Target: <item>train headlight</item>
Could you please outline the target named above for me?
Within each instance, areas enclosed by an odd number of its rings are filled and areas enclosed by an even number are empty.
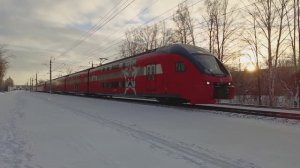
[[[233,84],[230,82],[228,82],[228,86],[231,86]]]
[[[206,84],[209,85],[212,83],[208,81],[207,80]]]

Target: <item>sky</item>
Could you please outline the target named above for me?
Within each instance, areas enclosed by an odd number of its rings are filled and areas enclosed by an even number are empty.
[[[8,50],[9,60],[9,68],[5,77],[12,77],[15,83],[21,85],[25,84],[38,73],[38,79],[49,80],[49,59],[53,58],[53,77],[60,75],[64,75],[69,71],[77,71],[91,66],[91,62],[95,63],[99,63],[99,57],[108,57],[110,62],[118,56],[119,43],[124,36],[124,32],[128,29],[143,25],[150,25],[156,23],[169,17],[166,21],[171,21],[170,17],[176,10],[175,6],[183,0],[83,0],[0,0],[0,44],[4,44]],[[188,5],[195,4],[190,9],[193,16],[201,18],[201,12],[204,0],[187,0]],[[91,31],[96,24],[102,25],[100,29],[96,31]],[[110,21],[107,16],[117,11],[118,11]]]

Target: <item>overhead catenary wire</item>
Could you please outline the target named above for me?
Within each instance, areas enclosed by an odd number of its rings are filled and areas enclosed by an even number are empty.
[[[178,3],[175,7],[171,8],[157,16],[143,24],[144,25],[145,25],[157,19],[158,18],[160,17],[157,17],[163,15],[167,13],[172,9],[176,8],[178,5]],[[254,3],[247,5],[243,7],[230,11],[227,13],[232,13],[238,11],[247,7],[254,4]],[[113,46],[114,46],[122,42],[123,41],[118,41],[120,42],[113,43],[113,44],[108,46],[102,50],[101,50],[102,52],[107,50]],[[189,5],[189,8],[201,2],[201,0],[200,0],[196,2],[191,5]],[[174,15],[171,15],[167,17],[162,20],[163,21],[173,16]],[[116,41],[120,39],[118,38],[114,40],[110,43],[108,44],[112,44],[111,43]],[[108,57],[108,58],[112,56],[114,56],[118,54],[114,54],[109,56]],[[204,22],[199,22],[202,23],[206,23]],[[183,1],[185,2],[188,0]],[[96,51],[95,48],[94,50]],[[123,35],[122,37],[124,37]],[[99,47],[98,49],[100,49]]]
[[[221,15],[223,15],[233,13],[239,11],[255,4],[255,2],[250,4],[249,4],[239,8],[235,9]],[[101,52],[103,52],[112,47],[118,44],[122,43],[122,39],[121,41],[114,43],[101,50]],[[190,8],[197,4],[201,2],[201,0],[199,0],[192,4],[187,7]],[[203,22],[198,22],[200,23],[195,25],[195,26],[200,25],[206,23],[205,21],[201,21]],[[171,15],[162,20],[163,21],[173,16],[174,15]],[[125,36],[123,35],[113,41],[114,42],[118,40],[120,40],[118,39]],[[165,14],[166,13],[171,9],[167,10],[167,11],[162,13],[161,15]],[[97,48],[98,51],[101,47],[98,47],[100,48]],[[146,23],[142,25],[144,25],[144,26],[148,23]],[[200,28],[201,28],[200,26],[195,29]],[[179,5],[174,6],[176,7]],[[197,35],[200,34],[199,32]],[[157,17],[158,16],[154,17],[157,18]],[[151,22],[153,20],[152,18]],[[172,9],[175,7],[171,8]],[[115,55],[117,54],[112,54]],[[202,31],[201,33],[203,33]],[[109,55],[108,57],[110,57]],[[90,56],[89,58],[91,58]]]
[[[139,26],[145,26],[150,23],[152,22],[161,16],[169,12],[178,7],[178,4],[164,12],[143,24]],[[226,13],[222,14],[223,15],[233,13],[241,10],[242,9],[247,8],[247,7],[255,4],[256,2],[246,5],[243,6],[243,7],[235,9]],[[119,40],[121,41],[112,44],[101,50],[101,52],[105,51],[110,48],[118,44],[121,44],[122,42],[122,40]],[[93,57],[92,54],[98,50],[100,50],[102,46],[101,46],[97,48],[92,50],[86,55],[91,56],[87,58],[89,59]],[[192,4],[188,5],[188,8],[190,8],[194,6],[204,0],[198,0]],[[160,22],[172,18],[173,14],[172,14],[161,20],[160,21]],[[122,36],[117,37],[113,42],[118,40],[126,36],[124,35],[120,35]],[[205,21],[204,21],[197,24],[194,26],[200,25],[205,23]],[[187,2],[189,0],[184,0],[183,2],[179,3],[179,4]]]
[[[151,6],[156,3],[157,2],[159,1],[157,0],[156,1],[155,0],[153,4],[152,2],[152,5],[148,6],[142,10],[135,16],[132,18],[130,19],[132,19],[137,16],[144,11],[145,11],[151,7],[149,6]],[[55,68],[57,69],[62,68],[60,67],[62,66]],[[65,53],[60,54],[62,55]],[[176,4],[175,8],[177,6]],[[64,66],[66,65],[61,65]],[[186,1],[188,0],[184,0]],[[133,0],[133,1],[134,1],[135,0]],[[131,2],[132,4],[132,1]],[[130,5],[130,4],[129,3],[129,5]],[[71,51],[71,50],[70,49],[70,51]]]
[[[158,15],[148,21],[141,25],[139,26],[145,26],[150,23],[154,21],[164,15],[176,8],[178,7],[178,5],[177,3],[176,5],[172,7]],[[90,55],[94,52],[100,49],[101,49],[102,46],[99,47],[94,49],[93,49],[90,51],[89,51],[88,55]],[[126,36],[124,35],[120,35],[122,36],[119,36],[115,39],[118,40],[122,38]],[[170,17],[171,16],[173,16],[173,14],[171,15],[166,18],[160,21],[163,21]],[[181,2],[178,4],[182,3],[184,3],[188,1],[189,0],[185,0]],[[204,0],[200,0],[196,2],[196,4],[202,1]],[[121,42],[121,41],[117,43],[116,44],[122,43]],[[106,47],[106,49],[110,48],[110,46],[108,47]],[[129,20],[130,22],[133,18],[130,20]],[[195,5],[194,3],[193,5]],[[114,46],[113,44],[112,46]]]
[[[103,23],[97,26],[97,28],[93,28],[91,29],[96,29],[92,31],[83,38],[78,41],[77,41],[70,47],[58,56],[59,57],[63,56],[68,53],[75,48],[84,42],[87,38],[91,37],[94,33],[98,31],[102,28],[113,19],[117,16],[129,6],[136,0],[131,0],[127,5],[123,7],[119,10],[112,14],[112,16],[111,16],[106,19],[105,19]],[[126,0],[127,3],[130,0]]]
[[[92,27],[93,31],[87,35],[83,38],[77,41],[70,47],[66,50],[57,56],[53,58],[61,57],[65,55],[71,51],[84,42],[87,38],[91,37],[94,33],[98,31],[111,21],[113,19],[117,16],[132,4],[135,0],[132,0],[123,7],[119,10],[116,11],[106,18],[102,24],[100,24],[97,26],[96,27],[98,28],[94,28],[95,26]],[[130,1],[128,0],[124,1],[126,2]],[[122,6],[124,4],[123,2]]]
[[[145,8],[143,9],[139,12],[138,13],[138,14],[134,16],[130,19],[126,20],[128,21],[126,22],[131,21],[138,16],[147,10],[151,8],[149,7],[151,7],[158,2],[160,1],[158,0],[154,0],[156,1],[152,1],[154,2],[152,3]],[[97,50],[99,48],[94,48],[96,49],[89,50],[87,53],[87,55],[89,55]],[[107,36],[102,40],[105,41],[110,37],[112,36]],[[117,37],[116,41],[118,39]]]

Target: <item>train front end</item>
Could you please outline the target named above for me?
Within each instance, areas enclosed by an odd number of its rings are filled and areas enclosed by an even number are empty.
[[[215,103],[217,99],[232,99],[234,96],[234,86],[232,82],[232,78],[229,72],[225,67],[217,58],[212,55],[203,53],[199,53],[194,55],[195,59],[195,63],[201,73],[203,81],[196,81],[197,85],[202,85],[201,91],[202,90],[209,90],[211,91],[207,93],[207,100],[212,100],[212,103]]]
[[[230,73],[220,61],[214,56],[207,51],[201,48],[193,46],[191,47],[187,46],[186,48],[189,53],[189,58],[191,62],[195,65],[198,71],[197,77],[193,79],[194,86],[192,91],[190,95],[190,102],[193,104],[205,104],[216,103],[218,99],[233,99],[235,90],[235,88],[232,82],[232,78]]]

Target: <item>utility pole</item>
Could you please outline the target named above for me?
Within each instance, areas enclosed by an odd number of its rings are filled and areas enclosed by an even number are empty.
[[[94,61],[91,61],[88,63],[92,65],[92,69],[94,67],[93,62]]]
[[[52,93],[52,58],[50,58],[50,87],[49,85],[50,90],[49,91],[51,95]]]
[[[102,57],[98,58],[100,59],[100,65],[99,63],[100,67],[102,65],[104,61],[109,60],[106,58]]]
[[[34,91],[34,86],[33,88],[34,84],[34,78],[31,78],[32,82],[31,80],[32,87],[32,91]]]
[[[31,78],[29,79],[30,85],[29,89],[31,93],[32,90],[32,88],[31,84],[32,86],[31,82],[32,82]]]
[[[37,82],[38,82],[37,77],[37,72],[36,74],[36,81],[35,91],[37,91],[37,87],[38,83]]]

